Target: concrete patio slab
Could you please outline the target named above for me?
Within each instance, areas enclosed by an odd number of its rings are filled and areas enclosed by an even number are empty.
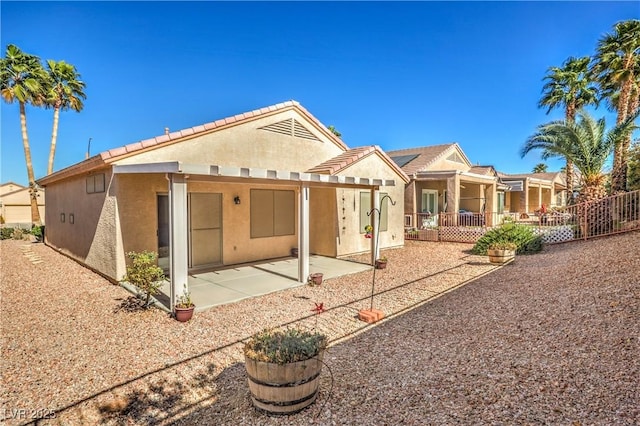
[[[201,311],[212,307],[295,287],[306,284],[298,282],[298,260],[294,258],[275,260],[223,269],[197,272],[188,276],[188,285],[192,300],[196,306],[196,311]],[[310,257],[310,273],[323,273],[325,280],[372,269],[370,265],[315,255]],[[161,289],[161,294],[157,299],[167,306],[170,293],[169,283],[165,282]]]

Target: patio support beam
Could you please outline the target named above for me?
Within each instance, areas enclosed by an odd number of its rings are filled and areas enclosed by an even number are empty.
[[[310,189],[308,183],[304,183],[300,187],[298,209],[299,214],[298,227],[298,281],[302,283],[306,282],[309,275],[309,224],[310,212],[309,205]]]
[[[177,296],[180,294],[188,283],[188,242],[187,231],[188,227],[187,220],[187,180],[185,175],[179,174],[169,174],[170,231],[170,284],[171,288],[170,301],[170,308],[173,313]]]

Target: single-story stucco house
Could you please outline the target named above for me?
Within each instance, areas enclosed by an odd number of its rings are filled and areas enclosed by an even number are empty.
[[[562,207],[567,205],[567,191],[565,174],[561,172],[548,172],[546,173],[537,173],[511,174],[499,173],[502,180],[509,188],[505,202],[505,207],[507,211],[514,213],[532,213],[540,208],[544,204],[547,208],[554,207]]]
[[[309,273],[309,253],[337,257],[371,251],[373,259],[380,249],[404,245],[403,206],[404,186],[410,179],[377,145],[351,149],[296,101],[290,101],[170,133],[167,129],[163,135],[106,151],[38,180],[47,191],[46,230],[44,242],[115,281],[122,279],[126,271],[126,252],[149,250],[159,252],[159,264],[168,270],[171,282],[171,308],[191,271],[288,256],[293,248],[298,248],[299,281],[305,282]],[[364,238],[364,227],[372,221],[368,213],[375,207],[381,210],[381,219],[370,224],[380,228],[379,246],[375,247],[375,239]],[[386,194],[398,204],[392,207]]]
[[[452,225],[493,225],[497,220],[496,214],[502,214],[507,186],[501,183],[499,176],[492,166],[473,166],[457,142],[437,145],[390,151],[387,152],[392,159],[410,178],[410,182],[406,186],[404,200],[405,218],[405,226],[419,228],[427,226]]]
[[[7,182],[0,185],[0,212],[1,222],[6,226],[28,228],[32,226],[31,207],[31,199],[29,187],[12,182]],[[45,211],[45,191],[40,188],[37,192],[38,208],[42,222],[44,225]]]

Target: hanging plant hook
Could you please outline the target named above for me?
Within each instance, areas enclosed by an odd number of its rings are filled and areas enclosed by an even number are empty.
[[[374,207],[367,214],[368,217],[372,217],[373,213],[377,213],[378,217],[377,226],[375,230],[375,234],[374,257],[376,257],[379,246],[380,221],[381,217],[381,208]],[[373,310],[373,302],[375,287],[375,283],[376,269],[374,264],[371,290],[370,305],[370,309]],[[388,199],[392,206],[395,206],[396,204],[388,194],[385,194],[380,200],[379,204],[381,207],[384,200]]]

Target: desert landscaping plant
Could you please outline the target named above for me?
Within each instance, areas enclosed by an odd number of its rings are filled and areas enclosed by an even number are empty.
[[[326,336],[317,332],[292,328],[284,330],[265,330],[252,336],[245,345],[244,350],[246,371],[253,404],[256,408],[270,413],[283,414],[291,414],[301,410],[313,403],[317,397],[320,373],[323,365],[323,356],[328,340]]]
[[[138,288],[143,292],[145,299],[144,307],[149,306],[151,296],[157,294],[165,277],[163,271],[156,263],[157,253],[153,252],[144,251],[142,252],[128,252],[127,255],[132,262],[127,268],[126,275],[123,280]]]
[[[517,247],[516,253],[521,254],[534,253],[542,250],[542,237],[535,235],[532,228],[526,225],[511,223],[507,223],[500,227],[492,229],[482,236],[476,243],[472,249],[472,253],[479,255],[487,255],[487,250],[492,244],[501,243],[514,243]]]

